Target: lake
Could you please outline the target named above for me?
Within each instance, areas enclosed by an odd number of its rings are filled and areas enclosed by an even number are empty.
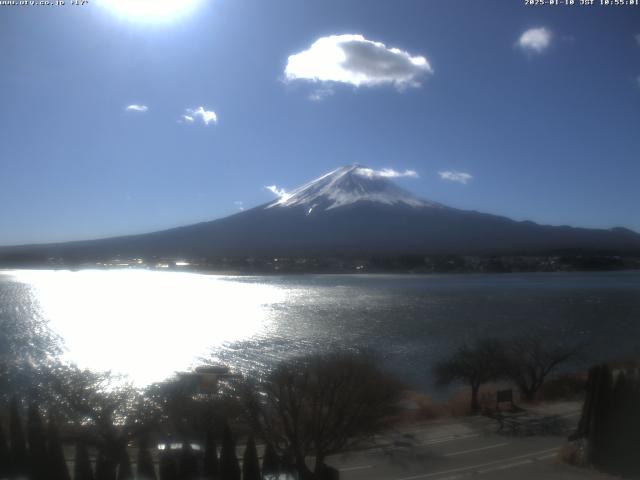
[[[66,358],[88,368],[125,373],[136,385],[144,385],[201,363],[201,358],[213,359],[243,371],[254,369],[267,370],[281,359],[310,352],[349,348],[366,349],[379,356],[384,365],[419,390],[433,392],[431,366],[466,341],[489,336],[507,337],[529,332],[541,332],[560,341],[586,341],[590,361],[640,352],[640,272],[431,275],[337,275],[229,276],[134,270],[38,271],[32,270],[0,271],[0,317],[13,321],[31,317],[42,319],[65,340]]]

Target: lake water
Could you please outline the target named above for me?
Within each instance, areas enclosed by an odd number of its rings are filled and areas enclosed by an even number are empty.
[[[590,361],[640,352],[640,272],[499,274],[491,275],[346,275],[225,276],[138,270],[64,271],[0,271],[0,317],[13,322],[30,316],[45,320],[65,341],[66,357],[82,366],[127,374],[135,384],[144,385],[201,363],[199,357],[212,358],[242,370],[267,369],[280,359],[310,352],[347,348],[366,348],[379,356],[384,365],[420,390],[433,392],[431,366],[464,342],[487,336],[509,336],[538,331],[558,339],[587,342]]]

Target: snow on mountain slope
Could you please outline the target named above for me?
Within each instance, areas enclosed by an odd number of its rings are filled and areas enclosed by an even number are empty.
[[[287,194],[282,195],[279,199],[269,204],[264,208],[303,206],[308,208],[307,214],[320,210],[329,210],[339,207],[363,201],[392,205],[405,205],[415,207],[446,208],[441,204],[421,199],[397,186],[390,180],[380,175],[372,169],[358,165],[351,165],[339,168]]]

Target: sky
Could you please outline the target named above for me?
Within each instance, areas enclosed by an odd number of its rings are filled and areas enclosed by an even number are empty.
[[[91,0],[82,6],[66,0],[65,5],[0,5],[0,245],[87,239],[150,231],[219,218],[258,205],[342,165],[357,163],[396,174],[393,180],[418,196],[452,206],[549,224],[607,228],[619,226],[640,230],[640,6],[525,6],[523,1],[345,0]]]

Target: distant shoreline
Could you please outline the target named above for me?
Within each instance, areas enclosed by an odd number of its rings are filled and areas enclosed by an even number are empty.
[[[58,271],[96,271],[139,270],[155,272],[188,273],[206,275],[249,277],[250,276],[292,276],[315,275],[334,275],[357,276],[375,275],[422,276],[434,275],[509,274],[556,273],[596,273],[619,272],[640,272],[640,261],[636,260],[635,264],[616,268],[601,266],[591,268],[521,269],[508,270],[503,268],[494,270],[486,269],[425,270],[411,269],[362,269],[358,270],[345,268],[341,269],[304,270],[298,269],[258,269],[254,270],[245,268],[236,269],[207,267],[157,267],[145,265],[83,265],[79,266],[67,265],[0,265],[0,273],[4,273],[17,270],[35,270]]]

